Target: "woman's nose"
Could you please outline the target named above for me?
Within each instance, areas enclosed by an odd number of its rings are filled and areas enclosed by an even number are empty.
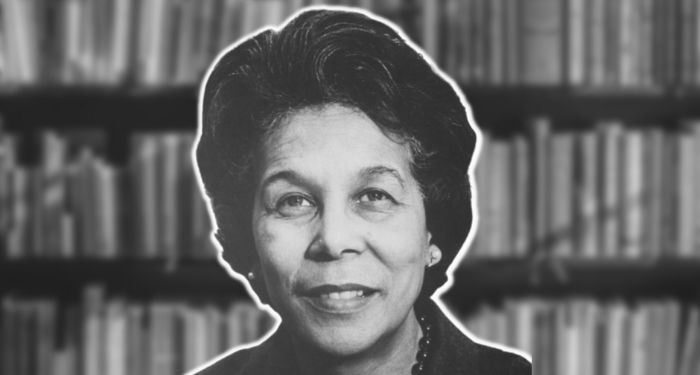
[[[339,259],[345,256],[362,253],[364,250],[365,243],[362,237],[358,221],[343,207],[337,207],[324,210],[321,216],[318,232],[314,242],[311,247],[311,254],[314,259],[323,261]]]

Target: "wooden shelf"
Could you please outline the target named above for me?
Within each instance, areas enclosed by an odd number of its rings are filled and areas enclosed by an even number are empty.
[[[196,109],[197,96],[195,88],[190,86],[182,87],[147,88],[99,87],[92,86],[70,87],[53,86],[46,87],[17,88],[0,90],[0,114],[9,130],[22,132],[45,128],[65,128],[72,129],[84,127],[97,128],[115,132],[127,132],[137,130],[152,130],[195,129],[197,116]]]
[[[620,119],[634,125],[666,125],[675,123],[680,118],[700,118],[700,91],[691,89],[591,89],[560,86],[550,87],[484,86],[466,84],[461,86],[473,109],[478,124],[497,133],[509,134],[515,131],[524,130],[525,121],[535,116],[545,115],[552,118],[557,128],[580,128],[602,119]],[[9,130],[24,131],[49,127],[58,128],[97,127],[106,131],[125,132],[137,130],[168,130],[177,129],[194,130],[196,125],[197,89],[192,86],[159,88],[87,87],[67,87],[56,86],[8,89],[0,90],[0,112]]]
[[[455,273],[454,284],[444,298],[451,304],[461,308],[469,308],[472,304],[486,300],[499,300],[506,297],[542,296],[546,297],[581,296],[594,296],[598,298],[644,298],[661,297],[696,298],[700,296],[700,259],[686,260],[675,259],[645,260],[560,260],[559,264],[567,277],[558,278],[551,263],[541,263],[535,266],[532,262],[515,259],[500,260],[476,259],[466,263]],[[136,297],[195,295],[239,297],[246,296],[246,291],[237,281],[229,277],[214,260],[184,260],[170,268],[164,261],[150,260],[19,260],[0,262],[0,293],[11,292],[54,295],[77,295],[86,283],[105,283],[110,291]]]
[[[678,91],[642,89],[638,90],[593,89],[558,87],[472,87],[465,85],[463,90],[472,107],[477,123],[483,128],[488,129],[498,135],[506,135],[526,131],[527,120],[537,116],[546,116],[551,119],[557,129],[568,130],[586,128],[601,120],[621,120],[632,126],[675,126],[679,119],[700,118],[700,108],[697,104],[700,99],[700,94],[696,91]]]
[[[59,296],[63,299],[78,298],[84,286],[90,283],[98,283],[106,285],[109,293],[125,295],[131,298],[162,298],[186,296],[191,299],[201,298],[207,300],[222,298],[229,300],[248,296],[244,287],[234,279],[229,277],[221,267],[213,260],[186,260],[171,266],[162,260],[18,260],[0,262],[0,293],[19,293],[31,295]]]
[[[625,298],[630,299],[674,297],[684,299],[700,298],[700,259],[616,260],[563,260],[547,261],[536,264],[529,261],[511,259],[501,260],[490,260],[484,259],[468,261],[455,274],[453,287],[444,297],[451,303],[466,309],[472,305],[472,301],[497,300],[506,297],[518,297],[533,296],[550,297],[593,296],[604,299]]]

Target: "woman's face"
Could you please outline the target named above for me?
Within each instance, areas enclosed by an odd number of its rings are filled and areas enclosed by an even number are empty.
[[[337,104],[321,108],[298,111],[287,117],[264,145],[264,158],[252,217],[255,242],[271,304],[297,339],[325,352],[340,356],[361,352],[388,339],[414,317],[412,308],[421,288],[432,245],[426,225],[423,201],[418,184],[410,172],[411,155],[408,147],[390,139],[363,113]]]

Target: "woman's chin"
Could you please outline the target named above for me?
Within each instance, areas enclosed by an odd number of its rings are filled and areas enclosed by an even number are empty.
[[[329,358],[335,358],[339,360],[346,360],[354,357],[361,356],[371,348],[378,338],[373,336],[377,333],[372,332],[360,327],[338,327],[333,329],[313,330],[309,331],[306,339],[310,341],[311,346],[318,352],[322,353]]]
[[[294,328],[295,333],[301,337],[316,350],[333,357],[347,357],[359,355],[372,347],[386,329],[387,323],[383,320],[384,316],[373,309],[373,305],[380,301],[373,300],[378,296],[373,296],[361,301],[329,301],[307,300],[302,303],[304,307]]]

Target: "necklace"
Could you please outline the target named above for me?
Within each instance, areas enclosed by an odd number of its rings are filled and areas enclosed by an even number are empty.
[[[420,315],[419,319],[418,319],[423,335],[419,341],[418,346],[418,351],[416,355],[416,363],[412,366],[411,373],[413,375],[418,375],[422,373],[428,356],[429,351],[429,347],[431,343],[431,325],[427,321],[425,315]]]

